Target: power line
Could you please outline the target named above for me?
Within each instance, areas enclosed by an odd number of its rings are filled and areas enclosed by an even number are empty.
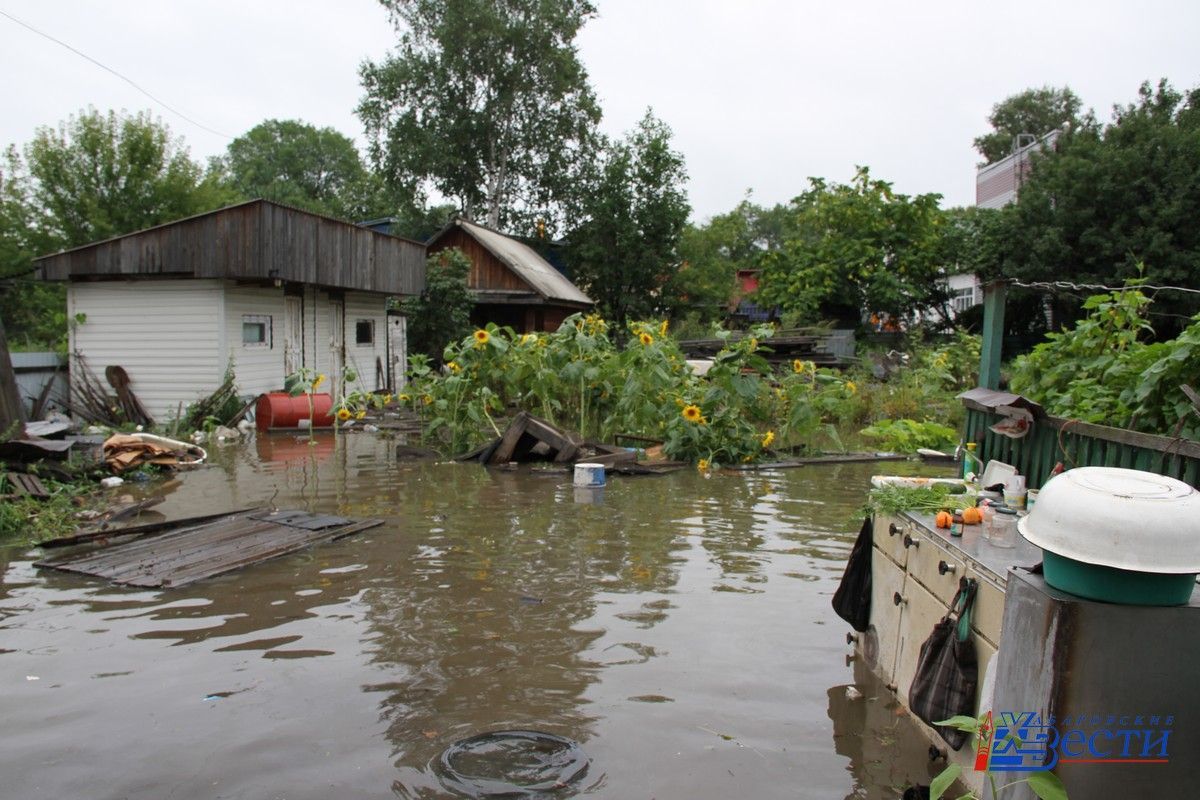
[[[0,14],[28,30],[53,42],[65,48],[124,81],[169,112],[179,117],[189,123],[203,130],[231,141],[234,137],[211,128],[189,117],[156,97],[129,78],[70,45],[44,32],[0,9]]]

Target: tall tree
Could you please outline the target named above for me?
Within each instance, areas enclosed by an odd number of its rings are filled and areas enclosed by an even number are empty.
[[[373,217],[390,213],[389,204],[380,202],[377,196],[381,187],[374,187],[352,139],[329,127],[320,128],[298,120],[266,120],[232,141],[220,162],[232,187],[246,198],[261,197],[315,212],[346,219]]]
[[[403,196],[423,195],[431,189],[456,202],[467,216],[497,227],[528,224],[537,216],[552,223],[562,220],[581,161],[591,153],[600,112],[574,44],[577,33],[596,10],[589,0],[381,0],[401,35],[397,51],[379,63],[365,62],[359,70],[365,94],[357,110],[368,132],[370,158],[394,191]]]
[[[1004,275],[1030,281],[1064,280],[1113,286],[1129,278],[1145,277],[1153,284],[1194,288],[1200,284],[1200,178],[1200,87],[1181,94],[1164,79],[1155,86],[1143,83],[1136,103],[1115,108],[1112,121],[1102,128],[1088,125],[1061,138],[1054,151],[1035,158],[1031,175],[1022,186],[1019,203],[1004,210],[1007,247]],[[1161,292],[1155,300],[1153,321],[1161,333],[1178,331],[1183,320],[1200,309],[1194,294]],[[1071,320],[1079,302],[1060,297],[1057,308]]]
[[[41,127],[24,150],[30,180],[30,198],[37,228],[56,246],[73,246],[126,233],[217,207],[230,198],[213,174],[207,174],[166,126],[145,112],[133,115],[111,111],[104,115],[92,108],[60,124],[57,129]]]
[[[1029,89],[1009,97],[993,106],[988,122],[994,130],[975,139],[973,145],[984,158],[986,163],[993,163],[1008,156],[1012,152],[1018,136],[1025,135],[1040,137],[1068,123],[1074,126],[1090,119],[1090,112],[1086,118],[1080,118],[1082,103],[1079,97],[1067,86],[1060,88],[1045,86],[1035,89]]]
[[[31,259],[35,255],[119,235],[215,208],[233,199],[216,175],[192,160],[181,141],[172,136],[168,128],[145,112],[134,115],[90,109],[53,128],[39,128],[20,156],[15,147],[8,148],[0,174],[0,278],[6,281],[0,307],[13,346],[61,346],[66,330],[64,294],[61,287],[45,285],[30,279]]]
[[[663,291],[680,267],[677,246],[690,210],[684,187],[687,178],[683,156],[671,148],[671,130],[649,111],[625,139],[608,144],[591,177],[580,204],[584,222],[569,235],[575,277],[605,314],[618,325],[664,310]]]
[[[805,318],[827,317],[856,325],[864,312],[885,312],[900,317],[946,302],[946,290],[939,280],[942,270],[940,235],[943,222],[937,193],[911,197],[893,192],[890,183],[872,178],[867,168],[861,166],[851,184],[828,184],[822,179],[810,178],[810,189],[792,202],[792,218],[784,247],[766,256],[757,299]]]

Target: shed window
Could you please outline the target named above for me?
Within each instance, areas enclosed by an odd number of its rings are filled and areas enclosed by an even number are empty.
[[[265,348],[271,348],[272,328],[272,319],[270,315],[242,315],[242,339],[244,347]]]
[[[374,345],[375,324],[373,319],[357,319],[355,325],[355,340],[357,345]]]

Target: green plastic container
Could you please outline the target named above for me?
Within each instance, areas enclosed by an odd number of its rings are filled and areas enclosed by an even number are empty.
[[[1187,604],[1196,588],[1196,574],[1170,574],[1143,572],[1090,564],[1043,550],[1044,578],[1049,585],[1068,593],[1098,601],[1130,605],[1168,606]]]

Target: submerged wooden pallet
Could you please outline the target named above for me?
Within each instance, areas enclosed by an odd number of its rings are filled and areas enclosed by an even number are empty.
[[[125,543],[36,562],[35,566],[101,577],[122,585],[152,588],[175,588],[312,546],[334,540],[383,524],[383,520],[374,519],[361,521],[330,515],[315,515],[300,511],[253,510],[233,514]]]

